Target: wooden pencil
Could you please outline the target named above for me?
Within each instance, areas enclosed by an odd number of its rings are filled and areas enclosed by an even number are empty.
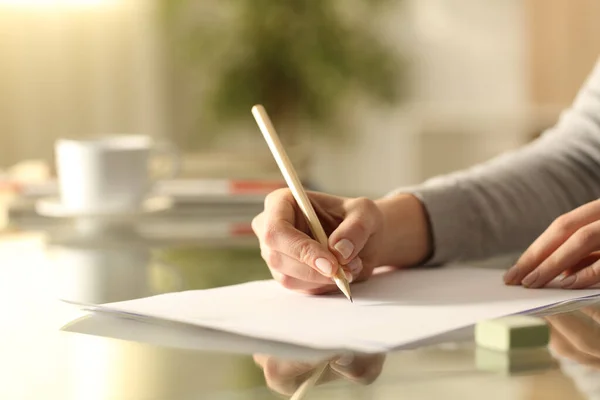
[[[324,230],[293,166],[265,109],[262,105],[256,105],[252,107],[252,113],[285,180],[302,212],[307,220],[311,231],[315,239],[324,246],[328,247],[328,239]],[[345,276],[344,270],[340,267],[333,279],[337,286],[348,299],[352,302],[352,298],[350,290],[350,286]]]

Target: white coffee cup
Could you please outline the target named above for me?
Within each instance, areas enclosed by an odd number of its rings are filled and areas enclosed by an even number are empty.
[[[64,208],[74,211],[88,212],[99,211],[130,211],[138,209],[151,188],[155,178],[150,176],[149,165],[153,156],[166,155],[170,161],[169,173],[162,177],[167,179],[178,174],[180,166],[180,160],[173,146],[166,144],[157,144],[147,135],[113,135],[86,140],[59,139],[55,145],[56,163],[61,204]]]

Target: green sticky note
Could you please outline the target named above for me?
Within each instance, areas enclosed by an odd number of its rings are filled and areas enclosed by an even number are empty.
[[[475,339],[478,346],[497,351],[508,351],[517,349],[543,347],[547,345],[549,341],[549,327],[543,319],[521,315],[517,315],[478,322],[475,328]]]

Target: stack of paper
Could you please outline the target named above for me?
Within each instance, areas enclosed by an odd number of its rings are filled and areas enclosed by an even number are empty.
[[[323,349],[342,349],[371,352],[384,351],[473,324],[481,320],[530,311],[550,306],[600,295],[600,289],[573,291],[552,288],[536,290],[505,286],[502,280],[502,271],[470,268],[444,268],[406,270],[372,277],[369,281],[352,287],[354,303],[348,302],[342,295],[320,296],[308,296],[286,290],[273,281],[260,281],[209,290],[174,293],[94,307],[94,310],[132,315],[138,317],[174,321],[264,339]]]

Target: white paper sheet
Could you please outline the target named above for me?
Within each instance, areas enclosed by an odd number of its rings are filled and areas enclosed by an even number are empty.
[[[352,286],[354,303],[348,302],[342,295],[320,296],[308,296],[286,290],[273,281],[260,281],[209,290],[180,292],[99,306],[95,310],[132,314],[138,316],[179,322],[264,339],[323,349],[343,349],[371,352],[385,351],[436,335],[473,324],[480,320],[528,311],[592,296],[600,296],[600,289],[573,291],[558,289],[529,289],[505,286],[502,281],[502,271],[471,268],[443,268],[406,270],[372,277],[370,281]]]

